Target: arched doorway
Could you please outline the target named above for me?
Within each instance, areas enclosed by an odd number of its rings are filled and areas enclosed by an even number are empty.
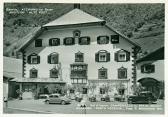
[[[139,84],[140,82],[141,84],[145,89],[146,91],[150,91],[157,97],[159,97],[160,93],[160,88],[159,83],[161,83],[157,80],[153,78],[147,77],[146,78],[142,78],[138,80]]]

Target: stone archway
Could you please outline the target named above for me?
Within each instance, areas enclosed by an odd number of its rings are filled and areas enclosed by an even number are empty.
[[[138,80],[139,84],[140,82],[141,84],[145,89],[143,90],[150,91],[157,97],[159,97],[160,93],[160,89],[159,84],[160,82],[154,78],[146,77],[144,78],[142,78]]]

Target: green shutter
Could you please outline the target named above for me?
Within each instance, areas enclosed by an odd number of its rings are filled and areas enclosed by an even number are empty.
[[[126,52],[126,61],[130,61],[130,52]]]
[[[106,62],[109,62],[110,60],[110,54],[111,53],[107,52],[107,57]]]
[[[31,64],[31,56],[30,54],[27,58],[27,63],[30,64]]]
[[[100,36],[98,36],[97,39],[97,44],[100,44]]]
[[[141,73],[144,73],[144,65],[142,65],[141,68]]]
[[[41,63],[40,62],[40,56],[37,56],[37,64]]]
[[[52,39],[49,39],[49,46],[52,46]]]
[[[51,55],[48,55],[48,63],[51,64]]]
[[[99,53],[96,53],[95,56],[95,61],[98,62],[99,62]]]
[[[116,62],[117,61],[118,63],[118,52],[116,52],[114,56]]]

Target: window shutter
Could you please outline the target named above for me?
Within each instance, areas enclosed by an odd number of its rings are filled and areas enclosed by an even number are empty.
[[[51,64],[51,55],[48,55],[48,63]]]
[[[66,38],[64,38],[63,43],[65,46],[66,44]]]
[[[100,36],[98,36],[97,39],[97,44],[100,44]]]
[[[155,65],[151,65],[151,73],[154,73],[155,71]]]
[[[141,68],[141,73],[144,73],[144,65],[142,65]]]
[[[98,62],[99,62],[99,53],[96,53],[95,56],[95,61]]]
[[[37,62],[39,65],[40,61],[40,56],[37,56]]]
[[[110,54],[111,53],[107,52],[107,57],[106,62],[109,62],[110,60]]]
[[[27,63],[30,64],[31,64],[31,56],[30,54],[27,58]]]
[[[91,44],[90,43],[90,37],[87,37],[87,45]]]
[[[119,62],[118,61],[118,52],[116,52],[114,56],[115,57],[115,61]]]
[[[59,38],[57,39],[58,43],[57,45],[60,45],[60,39]]]
[[[75,38],[72,38],[72,45],[75,44]]]
[[[126,52],[126,61],[130,61],[130,52]]]
[[[52,39],[49,39],[49,46],[52,46]]]
[[[56,64],[58,64],[59,59],[59,55],[57,53],[56,58]]]

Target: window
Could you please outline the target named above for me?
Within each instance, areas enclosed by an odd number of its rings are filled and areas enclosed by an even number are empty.
[[[36,39],[35,42],[35,47],[42,47],[42,39]]]
[[[87,88],[83,88],[83,89],[82,93],[85,94],[87,94]]]
[[[51,64],[58,64],[59,60],[59,54],[57,53],[50,53],[52,54],[48,55],[48,63]]]
[[[73,33],[74,38],[79,38],[81,33],[79,30],[75,30]]]
[[[82,45],[89,45],[90,43],[90,37],[80,37],[79,40],[79,44]]]
[[[100,94],[105,94],[105,89],[104,88],[100,88]]]
[[[118,60],[121,61],[126,61],[126,53],[118,53]]]
[[[49,45],[52,46],[56,46],[60,45],[60,39],[58,38],[53,38],[49,39]]]
[[[127,78],[127,69],[123,67],[122,67],[118,69],[118,77],[119,79],[123,79]]]
[[[64,45],[74,45],[75,43],[75,39],[72,37],[66,37],[68,38],[64,38]]]
[[[107,69],[103,67],[98,70],[98,75],[99,79],[107,79]]]
[[[110,53],[105,50],[101,50],[95,54],[95,61],[98,62],[106,62],[110,61]]]
[[[38,71],[34,68],[30,70],[30,78],[37,78]]]
[[[155,65],[149,64],[145,64],[141,66],[141,73],[154,73],[155,71]]]
[[[81,63],[83,64],[79,63],[81,64],[77,63],[75,64],[71,64],[71,75],[70,76],[72,85],[73,84],[83,84],[87,83],[87,64]]]
[[[59,73],[57,69],[55,68],[54,68],[50,70],[50,77],[53,78],[58,78],[58,73]]]
[[[109,36],[101,36],[97,37],[97,44],[108,44],[109,42]]]
[[[39,64],[40,62],[40,56],[38,56],[38,55],[34,53],[32,54],[27,57],[27,63],[30,64]]]
[[[75,54],[75,62],[83,62],[84,60],[84,54],[80,52],[76,53]]]
[[[119,35],[111,35],[111,42],[112,44],[116,44],[119,43]]]
[[[120,62],[125,62],[130,61],[130,52],[129,52],[125,50],[121,49],[122,50],[117,51],[114,56],[115,56],[115,61]]]

